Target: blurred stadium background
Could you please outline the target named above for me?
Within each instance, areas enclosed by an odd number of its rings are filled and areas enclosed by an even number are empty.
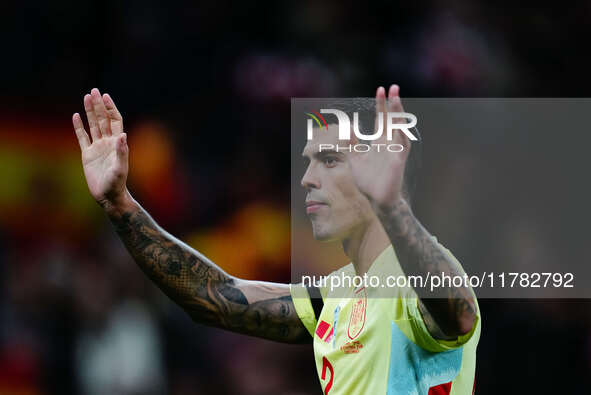
[[[34,395],[39,394],[320,394],[311,348],[277,344],[197,326],[150,283],[130,259],[102,212],[87,193],[70,119],[72,112],[82,112],[82,95],[95,86],[111,94],[123,114],[131,145],[131,192],[163,227],[206,254],[231,274],[252,279],[289,282],[289,109],[291,97],[372,96],[377,84],[399,83],[405,97],[585,97],[591,94],[591,59],[583,41],[590,36],[591,2],[518,5],[508,2],[428,1],[419,3],[330,1],[272,2],[187,1],[165,2],[145,1],[40,2],[5,4],[3,47],[0,142],[0,394]],[[572,151],[559,152],[551,161],[533,151],[505,150],[502,159],[522,164],[516,177],[502,177],[498,154],[506,142],[475,135],[471,141],[454,141],[459,154],[451,156],[439,151],[441,136],[425,136],[427,141],[416,209],[421,220],[462,259],[552,260],[569,241],[585,247],[585,235],[565,228],[553,199],[565,181],[548,185],[549,193],[534,188],[531,195],[510,195],[541,173],[559,178]],[[484,323],[477,364],[477,394],[580,394],[590,392],[591,324],[588,301],[482,300]],[[582,247],[574,257],[588,264],[589,256]],[[215,132],[216,139],[203,139],[202,128]],[[472,147],[490,146],[484,155]]]

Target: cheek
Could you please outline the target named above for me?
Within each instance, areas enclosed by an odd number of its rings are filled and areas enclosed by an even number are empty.
[[[363,205],[364,197],[357,187],[349,171],[339,171],[331,178],[330,187],[329,186],[331,204],[334,209],[333,211],[344,211],[348,212],[352,210],[356,212],[356,216]]]

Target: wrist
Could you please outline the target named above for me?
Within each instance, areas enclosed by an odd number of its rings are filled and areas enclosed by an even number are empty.
[[[414,215],[410,206],[406,200],[402,198],[400,198],[392,204],[384,205],[376,208],[376,210],[378,217],[390,235],[402,236],[408,231],[410,226],[415,220]]]
[[[398,219],[404,217],[409,213],[412,213],[410,206],[404,198],[401,197],[393,201],[390,201],[386,204],[380,204],[376,202],[373,203],[374,209],[380,218],[385,217],[392,219]]]
[[[124,188],[123,192],[117,195],[110,198],[106,198],[99,201],[98,202],[105,212],[110,218],[119,218],[125,213],[134,211],[139,207],[131,195],[127,188]]]

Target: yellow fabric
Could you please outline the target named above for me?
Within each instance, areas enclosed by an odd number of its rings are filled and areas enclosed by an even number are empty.
[[[317,370],[323,391],[331,395],[352,394],[384,394],[415,393],[427,395],[428,387],[451,381],[451,394],[471,394],[474,381],[476,348],[480,335],[481,322],[479,310],[476,323],[471,332],[453,341],[435,340],[428,331],[418,307],[418,300],[412,288],[366,288],[356,289],[352,287],[339,292],[326,288],[320,291],[325,295],[323,309],[317,322],[307,290],[300,284],[292,284],[291,291],[295,308],[301,320],[314,339],[314,351]],[[380,277],[384,282],[387,275],[403,275],[393,247],[389,245],[369,268],[368,275]],[[350,264],[330,274],[340,276],[344,273],[351,276],[355,274],[354,266]],[[335,327],[336,317],[336,339],[329,334]]]
[[[314,335],[314,331],[317,323],[308,292],[301,284],[290,284],[290,289],[294,305],[297,313],[300,319],[312,337]]]

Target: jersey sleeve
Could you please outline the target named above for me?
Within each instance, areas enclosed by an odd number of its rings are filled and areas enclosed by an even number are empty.
[[[329,297],[329,286],[330,282],[329,278],[333,276],[340,276],[342,271],[349,274],[354,273],[353,264],[349,264],[341,268],[332,272],[327,276],[327,280],[319,285],[308,288],[301,283],[294,284],[290,284],[290,291],[296,311],[300,319],[313,338],[317,323],[317,316],[314,310],[311,297],[316,298],[322,303],[316,306],[319,316],[325,300]],[[309,295],[311,291],[313,295]]]
[[[476,307],[476,316],[474,324],[471,331],[464,335],[459,336],[453,340],[445,340],[435,339],[430,333],[426,326],[418,305],[420,301],[413,289],[399,300],[399,308],[404,322],[407,335],[418,345],[427,350],[434,352],[441,352],[455,349],[462,346],[472,339],[478,341],[480,335],[481,323],[481,317],[480,312],[474,291],[469,289],[474,298]],[[457,260],[449,250],[439,244],[446,254],[459,265],[461,266]]]
[[[300,319],[312,337],[313,337],[317,322],[308,291],[301,283],[296,284],[290,284],[290,291],[295,309]]]
[[[435,339],[430,333],[425,324],[419,309],[419,298],[405,299],[405,301],[411,330],[416,344],[427,350],[434,352],[441,352],[455,349],[462,346],[475,337],[478,338],[480,333],[480,312],[476,303],[477,313],[474,324],[471,331],[464,335],[459,336],[453,340],[447,340]]]

